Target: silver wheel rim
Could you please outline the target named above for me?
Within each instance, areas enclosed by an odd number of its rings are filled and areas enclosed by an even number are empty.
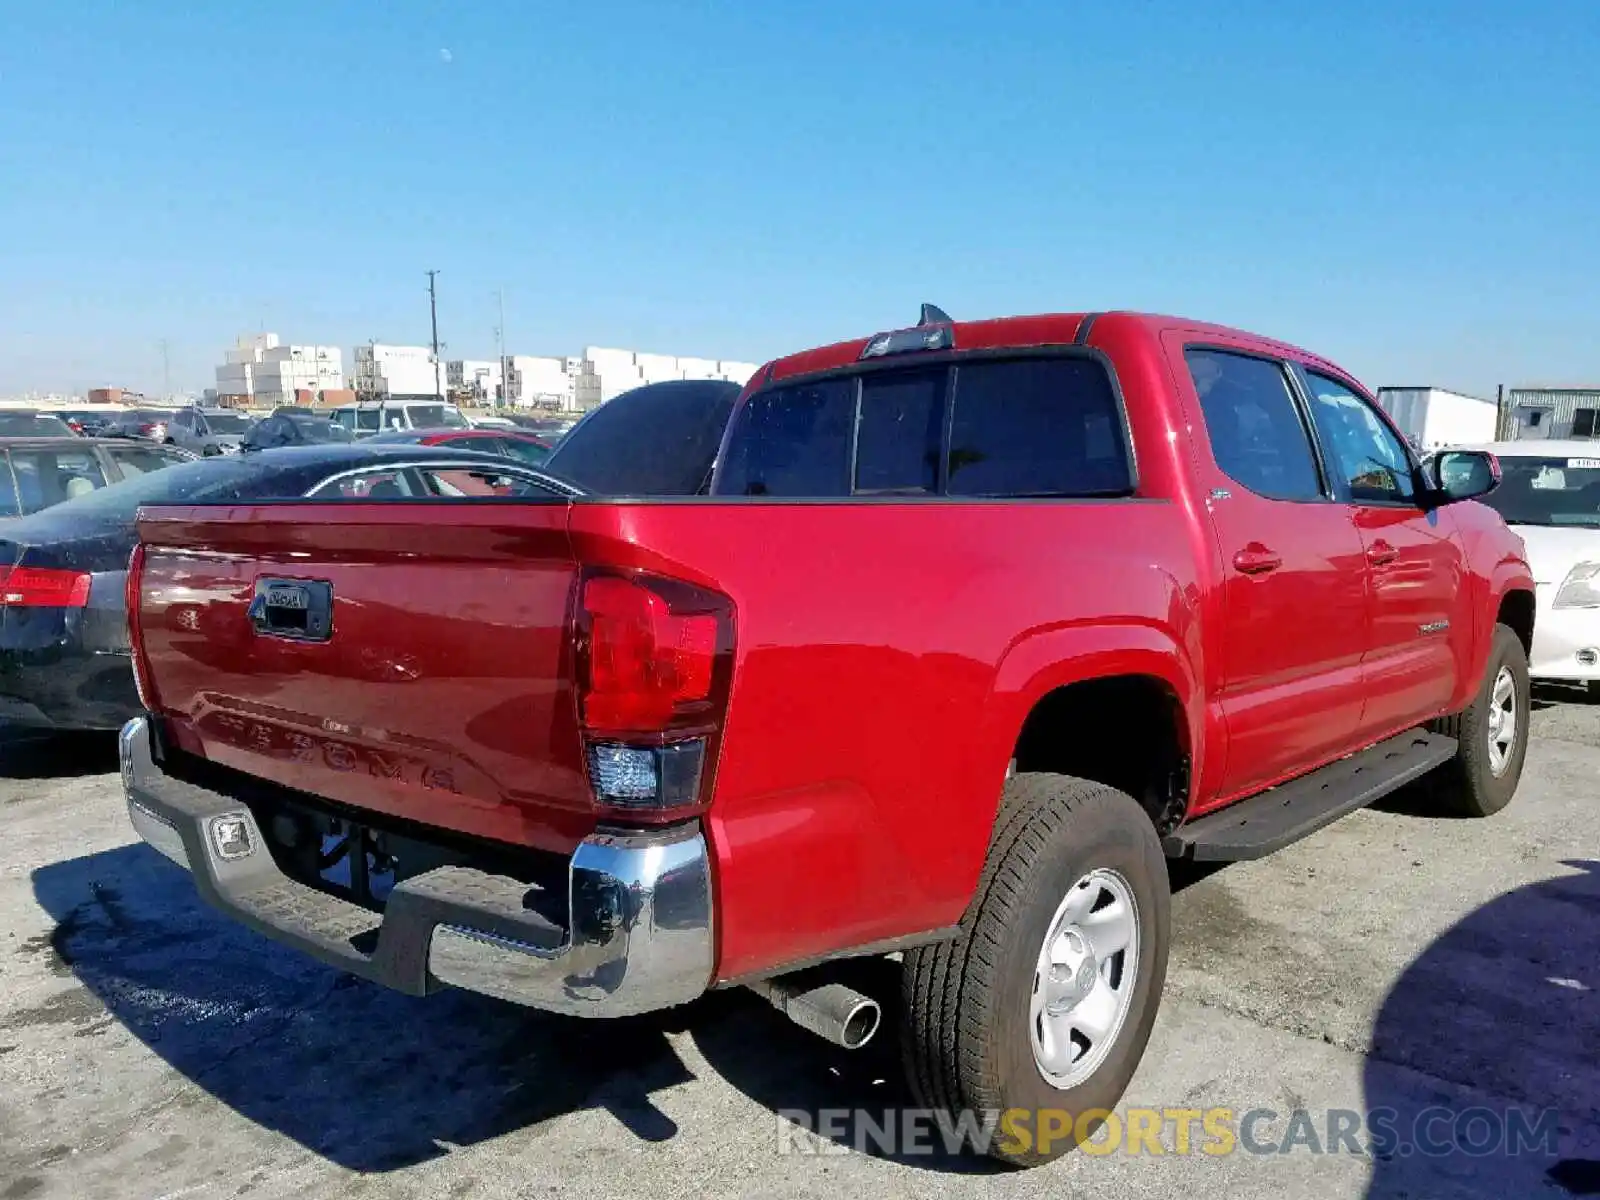
[[[1487,737],[1490,769],[1494,776],[1502,776],[1507,770],[1515,747],[1518,734],[1518,718],[1515,683],[1511,670],[1503,665],[1496,676],[1491,693],[1487,722],[1488,730]]]
[[[1088,873],[1069,889],[1052,919],[1037,959],[1030,1004],[1029,1023],[1035,1062],[1045,1081],[1059,1090],[1077,1086],[1096,1071],[1114,1045],[1129,1011],[1136,982],[1139,957],[1139,914],[1133,891],[1123,874],[1102,867]]]

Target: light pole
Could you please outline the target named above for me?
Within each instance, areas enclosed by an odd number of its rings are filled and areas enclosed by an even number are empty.
[[[432,351],[435,365],[436,387],[436,400],[443,404],[443,389],[441,376],[440,345],[438,336],[435,281],[438,270],[428,270],[427,273],[429,281],[430,313],[432,336]]]

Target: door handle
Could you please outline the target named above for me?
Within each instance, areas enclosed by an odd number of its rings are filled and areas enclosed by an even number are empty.
[[[1281,556],[1259,543],[1251,543],[1236,553],[1232,560],[1234,568],[1243,574],[1252,575],[1264,574],[1277,569],[1282,565]]]
[[[1373,565],[1385,565],[1395,560],[1399,552],[1389,543],[1380,539],[1367,548],[1366,554],[1369,562]]]

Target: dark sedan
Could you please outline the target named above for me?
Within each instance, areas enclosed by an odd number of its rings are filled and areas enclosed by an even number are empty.
[[[114,729],[139,711],[129,656],[124,590],[127,563],[136,540],[135,519],[140,506],[168,503],[227,503],[303,497],[328,501],[487,500],[574,495],[577,490],[531,469],[480,454],[426,447],[375,447],[347,444],[270,450],[242,457],[216,457],[190,462],[107,487],[0,527],[0,720],[59,729]]]

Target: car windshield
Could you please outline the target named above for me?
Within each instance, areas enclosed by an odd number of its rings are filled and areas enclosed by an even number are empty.
[[[1600,528],[1600,444],[1594,457],[1541,457],[1503,456],[1499,459],[1502,473],[1502,483],[1482,499],[1511,524],[1550,526],[1584,526]]]
[[[204,418],[211,432],[231,435],[245,433],[251,425],[250,420],[242,414],[232,413],[207,413]]]
[[[244,498],[254,493],[251,486],[263,477],[255,463],[232,456],[218,456],[173,466],[100,488],[89,495],[53,506],[52,513],[64,519],[80,519],[87,523],[125,523],[131,521],[140,507],[145,505]]]
[[[62,419],[53,415],[25,412],[0,412],[0,437],[68,437],[75,436],[71,427]]]
[[[435,404],[407,405],[407,410],[412,428],[469,428],[468,423],[457,408],[451,405]]]

